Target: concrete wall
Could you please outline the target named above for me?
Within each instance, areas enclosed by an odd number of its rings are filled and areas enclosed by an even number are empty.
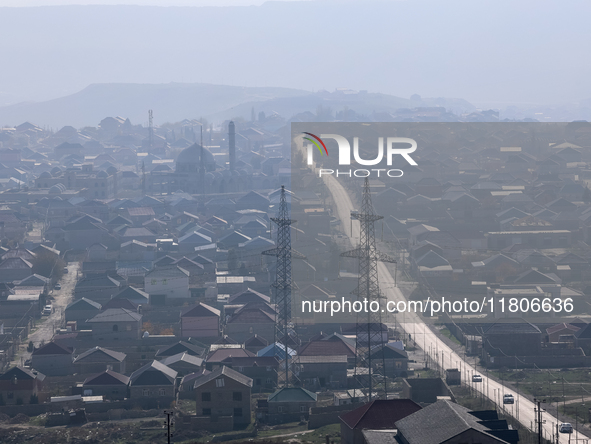
[[[402,398],[407,398],[412,400],[417,403],[432,403],[436,402],[438,396],[453,396],[446,383],[440,378],[420,378],[416,379],[403,379],[403,394]]]
[[[205,430],[209,431],[213,433],[225,432],[233,430],[234,426],[234,418],[231,416],[219,416],[215,417],[205,416],[194,416],[190,418],[190,426],[192,430]]]
[[[134,321],[132,322],[97,322],[91,323],[92,329],[92,334],[94,339],[103,340],[116,340],[123,341],[131,339],[139,339],[141,334],[141,321]]]
[[[561,368],[591,367],[591,356],[586,356],[583,354],[578,353],[574,355],[560,355],[522,356],[491,356],[487,353],[483,351],[483,358],[488,368],[499,368],[503,367],[516,368],[532,368],[536,367],[545,368],[556,368],[558,363]],[[580,351],[580,349],[574,349],[570,350],[558,350],[561,352],[575,351]]]

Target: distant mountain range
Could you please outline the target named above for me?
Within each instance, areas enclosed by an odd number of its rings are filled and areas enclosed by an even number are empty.
[[[130,119],[133,124],[147,124],[149,108],[153,110],[155,123],[159,124],[203,117],[213,122],[239,117],[250,119],[252,108],[257,115],[261,111],[268,115],[275,112],[287,119],[306,111],[316,113],[320,105],[334,113],[348,109],[362,115],[370,115],[374,112],[393,112],[398,109],[422,106],[441,106],[456,112],[474,111],[475,107],[463,99],[404,99],[390,95],[342,90],[331,92],[311,92],[297,89],[264,87],[244,87],[204,84],[170,83],[166,84],[93,84],[72,95],[37,103],[23,103],[0,107],[0,125],[17,125],[26,121],[42,126],[57,129],[67,124],[79,128],[86,126],[96,126],[106,116],[119,116]]]
[[[591,40],[588,18],[591,14],[591,2],[580,0],[561,2],[550,0],[441,1],[437,0],[389,1],[379,0],[268,1],[260,6],[197,7],[173,7],[106,5],[0,8],[0,41],[9,42],[2,47],[0,78],[0,106],[27,101],[39,102],[73,94],[89,85],[122,83],[159,84],[171,82],[255,86],[279,86],[307,91],[334,90],[341,87],[408,97],[416,93],[424,97],[462,97],[476,104],[540,104],[573,103],[589,96],[588,80],[591,76],[585,42]]]

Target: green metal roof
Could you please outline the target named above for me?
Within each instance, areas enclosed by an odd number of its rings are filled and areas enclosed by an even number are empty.
[[[299,387],[294,387],[290,388],[282,388],[277,391],[268,397],[268,402],[309,402],[311,401],[316,402],[317,400],[317,394],[307,390]]]

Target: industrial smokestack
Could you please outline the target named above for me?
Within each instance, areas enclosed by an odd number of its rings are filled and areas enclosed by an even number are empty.
[[[235,149],[236,151],[235,142],[235,125],[233,121],[229,121],[229,167],[232,172],[235,168],[236,154]]]

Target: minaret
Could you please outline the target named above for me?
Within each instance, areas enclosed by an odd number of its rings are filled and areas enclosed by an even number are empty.
[[[230,171],[234,171],[235,167],[236,156],[235,137],[235,125],[233,121],[229,121],[229,167]]]
[[[200,126],[200,164],[198,177],[200,182],[201,194],[205,194],[205,159],[203,143],[203,123]]]

